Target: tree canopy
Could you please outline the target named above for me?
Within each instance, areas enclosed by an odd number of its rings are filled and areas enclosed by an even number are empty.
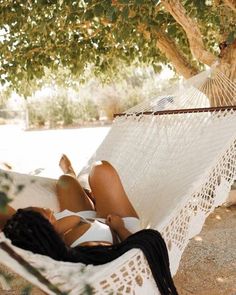
[[[160,70],[160,62],[173,67],[177,72],[185,77],[190,77],[198,72],[204,64],[211,65],[216,61],[220,52],[218,44],[222,43],[222,54],[226,47],[233,46],[235,53],[236,21],[236,5],[234,0],[111,0],[4,0],[0,0],[0,78],[2,84],[7,84],[19,91],[22,82],[42,78],[47,68],[55,72],[59,68],[68,69],[70,74],[76,78],[83,77],[87,69],[92,66],[93,72],[96,76],[109,78],[116,74],[123,65],[138,64],[152,65],[156,71]],[[232,53],[227,61],[232,65]]]

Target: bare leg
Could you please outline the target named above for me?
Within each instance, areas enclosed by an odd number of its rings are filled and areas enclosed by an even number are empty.
[[[61,159],[59,164],[65,174],[60,177],[57,183],[56,188],[60,209],[62,211],[66,209],[75,212],[87,210],[94,210],[94,206],[92,202],[89,198],[84,190],[75,176],[75,173],[68,158],[64,154]]]
[[[62,170],[64,174],[69,175],[73,177],[78,181],[76,174],[68,157],[64,154],[63,154],[59,162],[59,165]],[[95,204],[95,200],[91,192],[91,191],[88,190],[83,188],[87,196],[92,201],[93,205]]]
[[[121,217],[138,217],[137,213],[130,202],[121,182],[120,178],[116,170],[111,164],[106,161],[102,161],[98,163],[100,164],[95,164],[92,169],[89,176],[89,181],[92,192],[94,197],[96,201],[96,205],[97,217],[101,217],[106,218],[108,214],[115,214]]]

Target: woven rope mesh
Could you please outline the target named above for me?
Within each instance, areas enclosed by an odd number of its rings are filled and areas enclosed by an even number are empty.
[[[91,163],[95,160],[105,159],[111,162],[118,170],[125,188],[131,200],[139,214],[144,226],[158,229],[165,236],[171,256],[172,272],[176,271],[180,257],[189,239],[200,230],[208,214],[213,210],[215,206],[225,201],[227,191],[235,178],[235,136],[236,116],[235,111],[191,113],[159,116],[149,115],[141,117],[125,117],[117,118],[112,129],[92,159]]]
[[[178,110],[202,108],[228,106],[236,106],[236,83],[232,81],[223,73],[218,70],[214,67],[213,67],[187,80],[179,81],[169,88],[165,90],[162,94],[147,100],[140,104],[126,111],[126,114],[142,113],[147,112],[154,112],[170,110]]]
[[[213,209],[225,201],[231,185],[236,178],[236,119],[235,100],[236,86],[222,74],[216,71],[209,70],[170,90],[161,96],[127,111],[126,115],[116,118],[110,131],[102,144],[81,173],[87,173],[92,162],[96,160],[108,160],[116,167],[131,201],[141,217],[143,227],[150,227],[158,229],[162,234],[167,244],[170,256],[171,270],[173,274],[177,271],[181,256],[190,238],[199,233],[206,218]],[[103,266],[96,267],[54,262],[47,258],[39,258],[31,253],[20,250],[21,254],[35,266],[40,266],[44,275],[54,283],[59,284],[60,288],[70,294],[82,294],[83,286],[87,284],[92,285],[96,294],[109,294],[115,290],[117,294],[158,294],[145,258],[139,250],[131,250],[116,261]],[[161,113],[153,114],[157,111],[209,107],[216,104],[222,106],[230,106],[224,109],[184,112],[178,112],[171,114]],[[31,183],[31,190],[38,190],[37,182]],[[51,180],[43,180],[48,184]],[[81,267],[85,270],[81,275]]]

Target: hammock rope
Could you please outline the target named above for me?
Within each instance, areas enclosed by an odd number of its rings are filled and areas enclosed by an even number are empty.
[[[127,114],[131,114],[147,112],[153,112],[171,110],[195,109],[202,108],[230,106],[236,106],[236,83],[232,81],[223,73],[213,67],[208,70],[197,75],[185,81],[178,83],[167,90],[161,95],[152,99],[145,101],[138,105],[131,108],[124,113]],[[212,106],[210,103],[210,98],[212,101]]]
[[[236,177],[236,90],[236,83],[229,80],[226,76],[215,69],[210,69],[172,88],[162,95],[132,108],[125,113],[117,115],[110,131],[101,145],[81,172],[79,178],[88,173],[92,161],[103,159],[109,161],[116,167],[131,201],[141,218],[143,227],[156,229],[162,233],[168,248],[172,274],[176,273],[183,252],[190,238],[199,233],[207,216],[219,205],[225,201],[231,186]],[[140,250],[134,249],[126,253],[116,260],[105,265],[92,267],[79,264],[56,262],[47,257],[42,257],[12,246],[11,247],[26,259],[32,266],[37,267],[47,279],[61,290],[71,295],[83,294],[84,286],[91,285],[95,294],[108,294],[115,290],[120,294],[159,294],[145,258]],[[55,180],[46,179],[10,172],[11,177],[15,180],[15,185],[25,183],[27,187],[14,199],[13,204],[15,208],[33,205],[40,206],[48,206],[57,211],[58,207],[54,192]],[[39,285],[43,290],[48,290],[46,286]],[[5,255],[0,250],[0,260]],[[29,200],[34,192],[35,200]],[[26,272],[20,273],[27,277]],[[80,278],[78,282],[78,272]]]

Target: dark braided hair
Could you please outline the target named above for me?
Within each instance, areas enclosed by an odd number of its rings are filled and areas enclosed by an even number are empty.
[[[54,228],[51,223],[38,212],[32,210],[26,209],[18,209],[16,213],[7,222],[3,229],[5,236],[11,240],[13,245],[33,252],[51,257],[56,260],[63,260],[64,256],[65,256],[67,251],[66,246],[60,237],[56,232]]]
[[[109,262],[119,257],[130,249],[137,248],[142,250],[148,262],[159,291],[163,295],[178,295],[177,291],[174,285],[170,271],[168,253],[165,243],[159,232],[150,229],[146,230],[142,230],[130,236],[125,240],[118,244],[110,246],[96,246],[92,247],[86,246],[78,246],[74,248],[67,247],[55,230],[51,223],[39,213],[28,209],[19,209],[6,224],[3,230],[4,234],[11,240],[13,245],[38,254],[46,255],[56,260],[72,262],[80,262],[86,264],[101,265]]]

